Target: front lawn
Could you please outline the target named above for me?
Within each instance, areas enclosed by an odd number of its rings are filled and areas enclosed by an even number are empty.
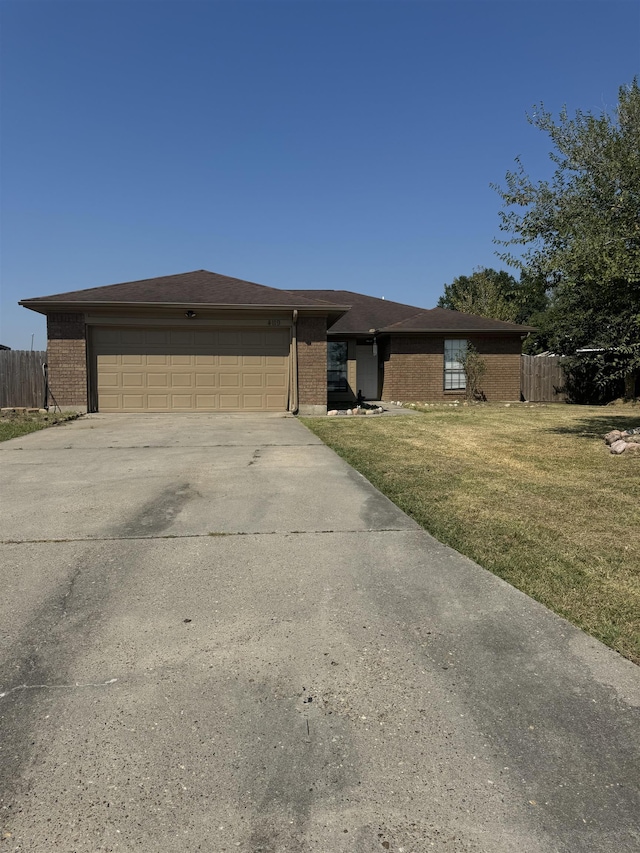
[[[304,418],[306,425],[436,538],[449,545],[539,601],[632,660],[640,664],[640,455],[611,456],[601,437],[613,428],[640,427],[640,408],[605,408],[556,405],[534,407],[516,406],[431,407],[418,417]]]
[[[47,413],[31,412],[33,413],[8,411],[2,413],[0,417],[0,442],[14,438],[71,420],[75,419],[80,416],[76,412]]]

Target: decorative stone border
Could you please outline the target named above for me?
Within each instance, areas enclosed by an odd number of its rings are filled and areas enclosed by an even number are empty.
[[[604,439],[606,443],[610,448],[610,453],[618,455],[627,452],[640,452],[640,428],[630,428],[625,430],[613,430],[605,435]]]
[[[327,412],[327,416],[343,416],[366,415],[378,415],[383,413],[384,411],[383,407],[379,406],[357,406],[351,409],[341,410],[334,409]]]

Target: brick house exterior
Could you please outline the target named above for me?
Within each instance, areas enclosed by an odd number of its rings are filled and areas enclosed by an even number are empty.
[[[385,347],[382,398],[386,400],[422,400],[432,402],[443,402],[464,398],[465,390],[444,390],[443,383],[445,335],[440,334],[428,335],[391,335]],[[466,339],[475,348],[486,363],[487,370],[482,389],[489,401],[514,401],[520,399],[520,369],[522,341],[519,336],[476,335],[468,334]]]
[[[453,347],[475,346],[487,366],[482,390],[489,401],[519,401],[521,343],[531,328],[438,308],[429,310],[342,290],[281,290],[201,270],[195,272],[93,288],[24,300],[20,304],[47,316],[50,401],[63,408],[104,412],[187,411],[290,411],[306,414],[325,414],[328,405],[362,399],[445,401],[464,397],[464,372],[444,357]]]
[[[312,414],[322,414],[327,412],[327,326],[326,318],[320,317],[305,317],[299,321],[297,330],[298,394],[298,400],[299,408]]]
[[[49,376],[55,378],[55,401],[62,408],[84,408],[87,404],[87,353],[86,330],[84,313],[56,313],[47,314],[47,357]]]

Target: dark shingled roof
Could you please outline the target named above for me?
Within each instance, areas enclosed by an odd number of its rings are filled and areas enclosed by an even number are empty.
[[[399,303],[344,290],[293,290],[292,293],[302,295],[332,303],[351,306],[349,311],[330,328],[330,333],[363,333],[368,334],[371,329],[379,330],[388,325],[400,321],[422,310],[418,307]]]
[[[294,294],[305,294],[310,297],[342,305],[351,305],[350,310],[328,329],[330,334],[369,334],[373,328],[378,332],[438,332],[442,331],[497,332],[511,332],[524,334],[533,329],[530,327],[441,308],[426,309],[343,290],[293,290]]]
[[[434,332],[439,331],[460,332],[473,331],[526,333],[532,328],[441,308],[425,309],[344,290],[278,289],[203,270],[190,272],[67,292],[20,301],[21,305],[45,313],[59,305],[107,306],[113,304],[204,305],[226,307],[285,307],[304,309],[325,309],[329,317],[329,323],[336,318],[329,330],[329,334],[370,334],[371,330],[379,332]]]
[[[529,331],[534,331],[532,327],[480,316],[437,307],[420,311],[412,316],[385,327],[386,332],[455,331],[519,332],[523,334]]]
[[[202,270],[178,274],[67,292],[24,300],[20,304],[37,309],[39,304],[58,303],[141,303],[235,305],[310,307],[328,307],[312,295],[306,296]]]

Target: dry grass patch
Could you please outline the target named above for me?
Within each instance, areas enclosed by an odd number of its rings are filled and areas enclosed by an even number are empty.
[[[612,428],[640,427],[640,411],[556,405],[537,407],[428,408],[422,416],[370,419],[305,419],[305,424],[434,536],[463,553],[631,659],[640,664],[640,455],[611,456],[601,437]]]
[[[71,420],[77,419],[80,415],[75,412],[63,412],[57,413],[6,411],[0,415],[0,442],[14,438]]]

